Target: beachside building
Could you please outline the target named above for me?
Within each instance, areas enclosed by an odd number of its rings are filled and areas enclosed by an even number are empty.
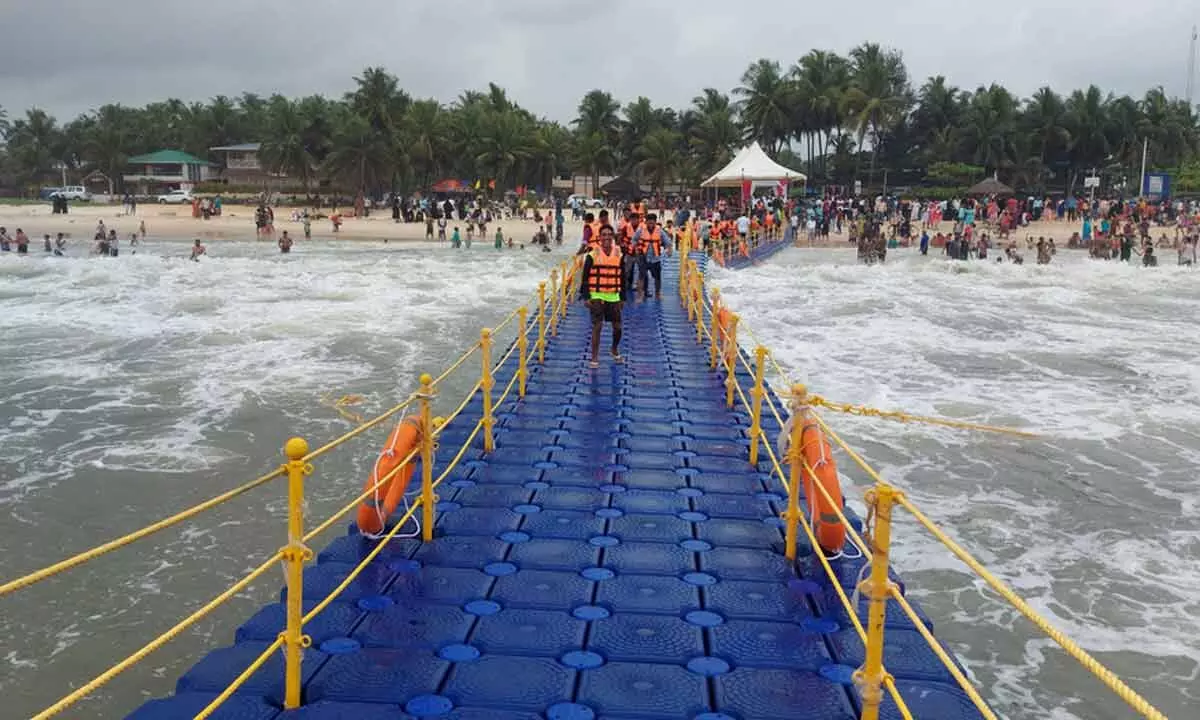
[[[272,180],[278,181],[279,177],[264,170],[259,159],[260,143],[243,143],[234,145],[209,147],[210,155],[216,159],[219,170],[219,179],[228,184],[251,185],[264,185]]]
[[[129,158],[123,179],[127,189],[142,195],[156,194],[174,189],[191,190],[198,183],[211,179],[213,167],[211,163],[179,150],[160,150],[154,152]]]

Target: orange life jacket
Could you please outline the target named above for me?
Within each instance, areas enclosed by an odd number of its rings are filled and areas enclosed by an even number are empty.
[[[662,252],[662,241],[663,237],[661,227],[656,225],[653,231],[649,231],[643,226],[639,241],[637,251],[640,253],[647,254],[656,257],[660,256]]]
[[[619,293],[622,270],[622,254],[620,249],[614,245],[611,252],[607,254],[599,247],[591,251],[590,255],[592,262],[591,271],[587,279],[589,292]]]
[[[599,232],[602,224],[598,221],[593,221],[587,225],[591,230],[587,242],[589,246],[596,247],[599,245]]]

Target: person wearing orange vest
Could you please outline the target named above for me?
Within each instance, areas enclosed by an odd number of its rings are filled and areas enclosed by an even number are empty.
[[[584,215],[582,239],[581,244],[586,247],[591,245],[595,238],[598,230],[598,224],[593,213],[587,211]]]
[[[650,299],[649,277],[654,277],[655,299],[661,299],[661,261],[664,251],[670,253],[672,243],[669,237],[657,223],[657,216],[652,213],[645,216],[645,224],[634,234],[634,244],[638,257],[642,291],[645,299]]]
[[[598,352],[603,323],[608,322],[612,327],[611,357],[616,364],[624,361],[618,350],[622,333],[621,314],[624,277],[622,260],[623,254],[614,242],[614,231],[610,225],[602,225],[598,233],[599,244],[585,255],[582,273],[581,296],[588,304],[591,321],[591,353],[590,368],[599,368]]]
[[[636,290],[635,285],[637,274],[637,249],[633,239],[642,224],[642,218],[631,211],[623,223],[616,239],[623,253],[624,292],[631,299]]]

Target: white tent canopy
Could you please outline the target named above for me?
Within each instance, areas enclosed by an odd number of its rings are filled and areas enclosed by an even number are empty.
[[[744,181],[774,181],[785,180],[806,182],[807,178],[803,173],[786,168],[770,158],[756,141],[740,150],[727,165],[703,183],[702,187],[740,187]]]

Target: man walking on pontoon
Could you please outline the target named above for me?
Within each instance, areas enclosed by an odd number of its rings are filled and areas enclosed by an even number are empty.
[[[624,361],[618,349],[622,333],[621,316],[621,302],[624,280],[621,250],[614,244],[614,231],[610,224],[599,227],[599,244],[586,254],[582,271],[581,296],[588,304],[591,320],[591,355],[590,368],[599,368],[598,352],[603,323],[608,322],[612,328],[611,356],[616,364]]]

